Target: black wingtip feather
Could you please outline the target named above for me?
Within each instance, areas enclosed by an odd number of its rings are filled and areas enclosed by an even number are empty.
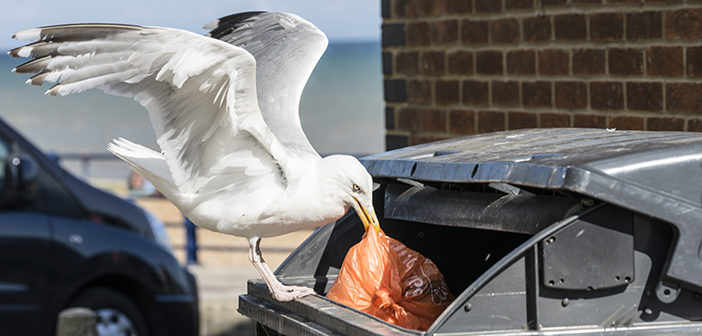
[[[267,12],[263,11],[250,11],[229,15],[218,19],[218,26],[211,31],[210,30],[209,36],[218,39],[234,30],[241,25],[241,23],[250,18]]]
[[[44,70],[47,62],[51,58],[55,56],[51,54],[42,57],[36,58],[15,67],[14,70],[17,73],[35,73]]]

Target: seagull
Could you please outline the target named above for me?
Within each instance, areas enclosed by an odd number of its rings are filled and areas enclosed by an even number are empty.
[[[147,179],[185,215],[198,226],[217,232],[247,238],[249,246],[249,259],[267,284],[272,296],[279,301],[289,301],[315,293],[311,288],[283,285],[266,264],[259,248],[261,238],[322,226],[340,218],[352,207],[366,228],[380,229],[372,201],[373,179],[356,158],[346,155],[333,155],[322,158],[310,144],[301,127],[298,109],[303,88],[328,43],[325,34],[309,22],[294,14],[266,12],[245,12],[224,17],[207,24],[210,34],[202,35],[180,29],[119,24],[74,24],[40,27],[17,32],[12,38],[33,42],[7,52],[14,57],[27,57],[31,60],[14,68],[13,72],[35,74],[26,81],[34,86],[49,82],[55,83],[45,94],[62,96],[97,88],[108,94],[133,98],[147,110],[160,148],[160,152],[119,137],[108,144],[108,150],[129,164],[129,168]]]

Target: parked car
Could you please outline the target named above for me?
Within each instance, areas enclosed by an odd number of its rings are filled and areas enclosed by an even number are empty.
[[[360,159],[379,186],[374,195],[374,205],[384,231],[435,262],[456,299],[425,332],[398,327],[324,297],[337,276],[347,250],[360,240],[364,228],[353,213],[334,223],[320,228],[285,260],[275,273],[285,284],[311,286],[319,294],[284,303],[273,300],[261,280],[249,280],[248,294],[240,296],[239,311],[257,321],[258,335],[302,334],[319,335],[657,335],[702,335],[702,133],[623,131],[596,129],[533,129],[484,134],[398,149]]]
[[[97,313],[99,335],[198,335],[199,322],[197,289],[193,275],[180,265],[163,239],[162,223],[131,202],[92,187],[61,168],[57,161],[48,157],[0,119],[0,335],[54,335],[58,312],[71,307],[88,307]]]

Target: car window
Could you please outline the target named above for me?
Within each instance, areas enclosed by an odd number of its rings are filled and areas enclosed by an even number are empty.
[[[0,191],[4,190],[5,179],[6,171],[6,163],[11,151],[10,143],[4,138],[0,136]]]

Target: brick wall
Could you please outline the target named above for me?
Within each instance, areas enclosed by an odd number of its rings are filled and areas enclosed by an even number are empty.
[[[702,1],[696,0],[407,0],[381,0],[384,87],[386,104],[386,145],[389,149],[451,137],[499,130],[538,127],[585,127],[654,130],[702,131]]]

